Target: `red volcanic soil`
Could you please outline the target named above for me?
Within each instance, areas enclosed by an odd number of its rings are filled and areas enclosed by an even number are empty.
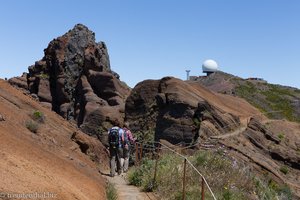
[[[99,166],[102,169],[107,168],[107,154],[101,143],[94,139],[84,134],[73,125],[55,113],[44,107],[29,96],[24,95],[21,90],[16,89],[3,80],[0,80],[0,166],[0,193],[8,194],[23,193],[41,193],[48,192],[54,194],[57,199],[64,199],[97,200],[106,199],[105,190],[105,181],[99,172]],[[71,137],[74,133],[88,144],[94,145],[98,150],[98,163],[93,162],[90,158]],[[37,133],[33,133],[26,128],[26,122],[32,120],[31,114],[37,110],[41,112],[45,115],[45,122],[37,122],[39,126]]]

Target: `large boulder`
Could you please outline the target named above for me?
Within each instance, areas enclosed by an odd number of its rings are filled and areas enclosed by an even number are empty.
[[[8,82],[12,85],[25,90],[28,90],[27,77],[27,73],[23,73],[20,77],[14,77],[9,79]]]
[[[126,102],[126,121],[130,123],[130,128],[134,131],[141,131],[145,132],[150,131],[155,132],[155,140],[167,140],[173,144],[182,143],[188,144],[192,143],[198,139],[200,134],[205,136],[210,135],[218,135],[237,128],[240,124],[239,118],[229,113],[224,112],[221,108],[216,107],[209,102],[202,93],[191,85],[181,80],[170,77],[166,77],[160,80],[147,80],[138,84],[132,91]],[[202,127],[201,123],[205,123],[209,125]],[[212,130],[206,128],[211,126]]]
[[[77,24],[74,28],[63,35],[51,41],[48,46],[44,51],[44,57],[33,65],[29,67],[29,72],[27,76],[28,89],[32,94],[36,94],[40,101],[65,118],[75,121],[79,127],[88,134],[100,137],[111,125],[122,125],[124,120],[125,100],[130,92],[130,88],[119,80],[119,76],[111,70],[107,48],[104,42],[95,43],[95,34],[82,24]]]

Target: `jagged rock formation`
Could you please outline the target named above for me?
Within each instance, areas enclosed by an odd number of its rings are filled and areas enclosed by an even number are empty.
[[[119,76],[115,72],[111,71],[109,58],[106,46],[104,42],[95,43],[95,34],[83,25],[79,24],[62,36],[52,40],[44,51],[45,55],[40,61],[29,67],[29,72],[27,76],[28,88],[31,94],[36,94],[40,102],[69,120],[75,120],[80,127],[88,134],[97,136],[113,125],[123,124],[125,100],[131,89],[119,80]],[[17,85],[18,78],[10,81]],[[25,88],[23,77],[20,85]]]
[[[196,88],[178,79],[170,77],[167,77],[160,80],[147,80],[138,84],[132,91],[126,102],[126,121],[130,122],[131,128],[135,131],[149,131],[155,132],[155,136],[156,140],[163,139],[168,141],[174,144],[182,142],[187,143],[191,143],[199,138],[199,132],[203,137],[209,135],[218,135],[234,129],[240,125],[240,121],[238,117],[232,114],[225,112],[220,108],[216,106],[212,103],[217,96],[203,88],[197,87]],[[200,122],[207,124],[200,127]],[[208,99],[208,95],[213,96]],[[203,94],[203,92],[208,94],[207,95]]]

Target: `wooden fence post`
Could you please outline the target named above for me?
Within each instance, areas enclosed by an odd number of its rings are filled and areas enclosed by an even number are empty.
[[[204,200],[205,198],[205,193],[204,189],[205,183],[204,184],[204,179],[202,176],[202,187],[201,196],[201,200]]]
[[[138,143],[136,141],[135,146],[135,166],[138,166],[138,151],[139,151],[138,147]]]
[[[185,200],[186,198],[185,192],[186,188],[186,164],[187,160],[185,158],[184,160],[184,168],[183,183],[183,194],[182,199]]]
[[[139,164],[142,159],[143,149],[143,143],[141,143],[140,146],[140,155]]]
[[[153,183],[153,187],[155,187],[156,183],[157,170],[158,164],[159,155],[158,152],[160,151],[155,152],[158,153],[154,156],[156,156],[155,165],[154,174]]]

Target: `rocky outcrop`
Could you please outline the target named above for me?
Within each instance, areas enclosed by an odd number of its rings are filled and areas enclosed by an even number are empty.
[[[0,122],[5,121],[5,119],[0,113]]]
[[[155,139],[157,140],[164,139],[174,144],[179,143],[187,143],[189,144],[197,140],[200,136],[215,135],[222,134],[230,130],[233,130],[240,125],[239,118],[231,114],[225,112],[221,109],[211,104],[212,99],[206,99],[201,91],[185,82],[175,78],[167,77],[160,80],[147,80],[138,84],[132,91],[126,102],[126,119],[130,124],[130,128],[134,131],[155,132]],[[208,126],[201,126],[205,122]],[[213,97],[217,98],[214,94],[210,93]]]
[[[36,94],[40,101],[45,105],[69,120],[75,120],[78,125],[84,131],[90,135],[95,135],[98,137],[110,127],[114,125],[122,124],[124,118],[125,100],[130,92],[130,88],[119,80],[119,75],[111,71],[109,58],[106,46],[104,42],[95,43],[95,34],[83,25],[79,24],[62,36],[52,40],[44,51],[44,57],[33,65],[29,67],[29,72],[27,76],[28,88],[31,94]]]
[[[91,160],[99,164],[104,168],[106,164],[110,161],[108,161],[109,156],[107,151],[106,150],[106,149],[99,141],[94,138],[90,137],[86,135],[81,132],[74,132],[71,137],[72,141],[73,141],[78,144],[80,151],[85,154],[89,156]]]
[[[27,73],[23,73],[22,76],[18,77],[14,77],[8,80],[8,82],[12,85],[25,90],[28,90],[27,77]]]
[[[293,197],[292,199],[298,199],[300,196],[300,170],[300,164],[299,148],[300,144],[299,135],[299,124],[281,120],[269,120],[263,121],[253,117],[250,120],[246,129],[243,133],[219,140],[219,142],[225,146],[235,155],[246,162],[248,166],[254,166],[254,170],[261,174],[267,175],[268,180],[273,180],[279,184],[284,184],[289,186],[291,190],[297,197]]]
[[[281,139],[263,125],[256,119],[252,118],[249,123],[248,128],[246,131],[246,136],[253,145],[264,151],[265,151],[265,153],[269,154],[271,158],[275,160],[280,161],[294,168],[299,170],[300,168],[300,158],[299,153],[291,148],[290,148],[289,144],[286,144],[281,141],[283,139]],[[280,137],[284,137],[282,134]]]

